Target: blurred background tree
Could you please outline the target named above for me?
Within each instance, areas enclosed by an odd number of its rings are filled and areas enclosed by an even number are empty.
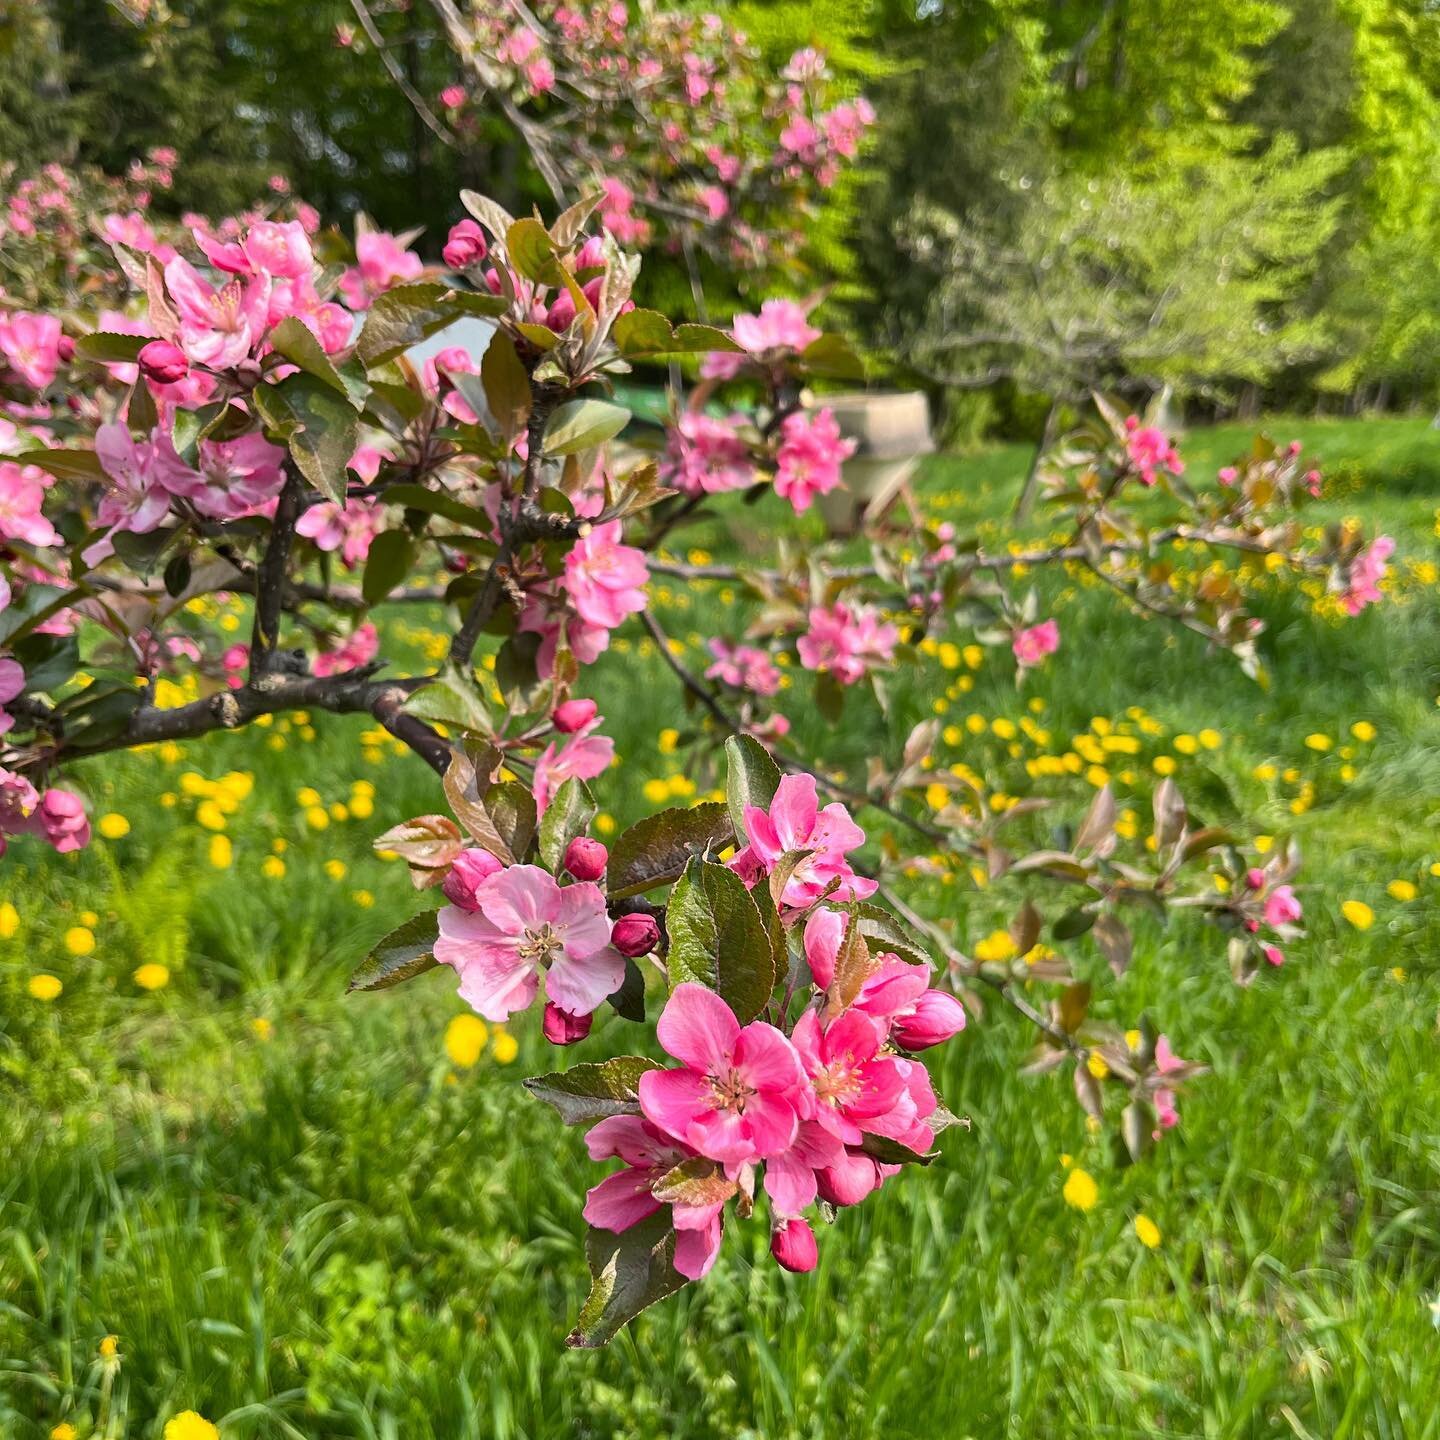
[[[872,374],[891,383],[923,383],[949,410],[952,435],[1040,432],[1054,404],[1097,380],[1142,394],[1167,385],[1198,414],[1276,407],[1329,409],[1437,407],[1436,303],[1440,298],[1440,10],[1427,0],[746,0],[719,6],[778,69],[801,46],[823,48],[843,94],[867,94],[880,114],[872,143],[809,229],[805,274],[870,354]],[[503,120],[487,117],[460,152],[440,141],[400,90],[395,73],[432,106],[459,69],[426,3],[372,5],[382,45],[376,48],[347,0],[0,0],[0,147],[27,170],[50,158],[123,173],[135,135],[180,152],[176,189],[157,206],[225,210],[244,205],[278,172],[334,223],[363,209],[384,227],[425,219],[424,251],[436,253],[463,184],[478,184],[520,209],[544,193],[523,146]],[[656,296],[678,309],[690,287],[679,263],[656,253],[646,273]],[[1164,339],[1145,333],[1145,305],[1163,297]],[[1082,338],[1053,344],[1055,326]],[[716,310],[734,300],[717,283]],[[1113,235],[1123,251],[1101,263]]]

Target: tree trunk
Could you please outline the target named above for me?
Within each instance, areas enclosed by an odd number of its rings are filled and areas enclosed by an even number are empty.
[[[1028,472],[1014,509],[1014,518],[1021,521],[1027,519],[1032,509],[1039,481],[1040,466],[1053,443],[1064,398],[1058,395],[1053,398],[1047,411],[1040,440],[1032,457]]]

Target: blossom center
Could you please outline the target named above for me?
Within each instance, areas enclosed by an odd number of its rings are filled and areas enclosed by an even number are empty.
[[[726,1070],[708,1076],[715,1108],[744,1115],[747,1103],[757,1092],[732,1065]]]
[[[518,952],[521,958],[537,965],[549,963],[554,953],[562,948],[561,940],[549,922],[544,922],[536,929],[526,929],[524,938],[518,947]]]
[[[814,1079],[814,1088],[820,1101],[842,1108],[856,1099],[860,1093],[862,1082],[857,1070],[846,1060],[837,1060],[824,1068]]]

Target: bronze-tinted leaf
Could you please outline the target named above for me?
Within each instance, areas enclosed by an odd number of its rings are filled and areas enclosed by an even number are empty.
[[[615,1334],[646,1308],[682,1288],[688,1282],[674,1267],[675,1236],[668,1209],[663,1209],[619,1234],[591,1228],[587,1237],[587,1256],[592,1276],[592,1289],[566,1344],[573,1348],[598,1348],[608,1344]]]

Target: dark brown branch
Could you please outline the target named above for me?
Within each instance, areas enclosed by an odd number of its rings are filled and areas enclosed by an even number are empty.
[[[272,669],[287,585],[289,565],[296,527],[304,506],[304,485],[296,470],[287,463],[285,484],[279,496],[266,549],[254,582],[255,600],[249,673],[252,685],[267,683]]]

